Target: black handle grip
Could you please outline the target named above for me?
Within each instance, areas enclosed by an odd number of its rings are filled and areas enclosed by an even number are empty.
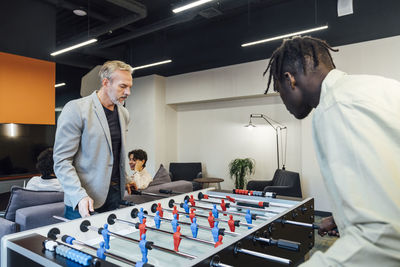
[[[277,239],[277,247],[284,249],[285,249],[293,251],[299,251],[300,249],[300,243],[287,240],[283,239],[279,239],[278,241]]]
[[[257,204],[248,203],[242,202],[239,202],[235,203],[239,206],[242,206],[244,210],[246,207],[252,207],[262,209],[260,208],[264,208],[265,207],[261,207]]]
[[[122,200],[118,203],[121,205],[128,206],[134,206],[135,204],[135,203],[124,200]]]
[[[153,246],[154,243],[152,241],[148,241],[145,243],[145,247],[150,250],[152,250]]]
[[[161,190],[160,188],[159,193],[166,194],[172,194],[173,193],[172,190],[162,189]]]
[[[131,194],[140,195],[142,195],[142,192],[137,190],[131,190]]]

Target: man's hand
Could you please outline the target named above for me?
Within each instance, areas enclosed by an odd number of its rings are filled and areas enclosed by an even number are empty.
[[[131,195],[131,189],[134,188],[132,189],[137,190],[137,188],[136,183],[132,181],[132,182],[126,184],[126,189],[129,195]]]
[[[338,228],[337,227],[334,221],[333,216],[331,216],[323,219],[322,220],[320,227],[318,230],[318,234],[321,236],[323,236],[327,234],[331,235],[335,235],[337,236],[340,234],[335,230],[332,229]]]
[[[83,198],[79,201],[78,206],[79,212],[82,218],[90,216],[90,212],[94,212],[93,203],[94,203],[93,199],[88,196]]]

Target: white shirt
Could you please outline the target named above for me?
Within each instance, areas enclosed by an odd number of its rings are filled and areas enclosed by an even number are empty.
[[[314,113],[313,122],[313,134],[314,144],[322,175],[333,204],[333,215],[342,237],[325,254],[314,255],[307,266],[326,266],[330,264],[329,257],[346,266],[375,266],[374,262],[382,262],[384,266],[396,266],[400,258],[400,83],[394,80],[376,76],[364,75],[349,75],[338,70],[332,70],[323,81],[321,88],[320,102]]]
[[[28,182],[26,186],[26,189],[40,191],[63,191],[63,189],[60,184],[57,178],[51,179],[42,179],[41,176],[33,176]]]
[[[146,189],[153,179],[146,169],[145,168],[140,171],[134,171],[134,172],[131,178],[131,181],[134,181],[137,187],[137,189]]]

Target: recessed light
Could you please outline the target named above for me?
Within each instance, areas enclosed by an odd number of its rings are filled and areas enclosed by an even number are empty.
[[[78,9],[74,9],[73,12],[75,15],[80,16],[86,16],[87,14],[87,13],[84,9],[80,8]]]

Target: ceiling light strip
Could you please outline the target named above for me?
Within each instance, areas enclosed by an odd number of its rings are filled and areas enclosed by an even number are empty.
[[[56,51],[50,54],[51,56],[55,56],[72,50],[80,47],[88,45],[92,43],[97,42],[97,39],[90,39],[90,40],[74,45],[61,50]]]
[[[164,60],[166,61],[162,61],[149,64],[135,67],[133,67],[133,70],[135,70],[151,67],[163,64],[166,64],[172,62],[172,60]]]
[[[55,88],[59,87],[64,86],[67,84],[65,83],[57,83],[59,84],[55,84]]]
[[[172,10],[174,13],[178,13],[184,11],[188,9],[193,8],[200,5],[205,4],[205,3],[213,1],[214,0],[198,0],[200,1],[196,1],[186,5],[180,7]]]
[[[245,47],[262,43],[268,42],[285,38],[297,35],[299,35],[312,32],[323,30],[328,28],[328,25],[324,25],[326,26],[322,26],[306,30],[295,32],[278,36],[270,38],[252,42],[242,44],[242,45],[240,46]]]

